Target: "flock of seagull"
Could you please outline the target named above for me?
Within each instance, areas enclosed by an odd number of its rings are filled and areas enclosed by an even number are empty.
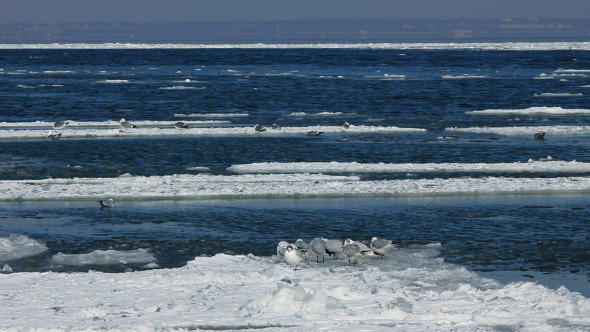
[[[264,132],[268,129],[267,128],[260,124],[256,124],[253,129],[257,132]],[[307,132],[307,136],[318,136],[324,133],[325,132],[313,130]],[[347,122],[345,122],[341,124],[341,128],[345,129],[349,129],[351,125]],[[281,126],[275,123],[271,126],[273,130],[280,130]]]
[[[368,256],[377,256],[378,259],[382,259],[386,252],[395,247],[391,240],[381,238],[373,237],[369,246],[361,242],[349,239],[344,240],[328,239],[317,237],[308,243],[301,239],[296,240],[293,244],[286,241],[279,242],[277,246],[277,255],[282,256],[292,269],[298,270],[304,260],[307,260],[307,256],[316,257],[316,262],[320,263],[320,256],[325,263],[325,257],[332,257],[335,261],[341,256],[347,257],[349,266],[358,263],[358,259]]]

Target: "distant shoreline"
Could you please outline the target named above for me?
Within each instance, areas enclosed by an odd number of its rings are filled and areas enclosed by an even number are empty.
[[[326,20],[263,21],[249,22],[189,22],[167,23],[122,23],[0,24],[0,43],[96,43],[111,42],[116,43],[216,42],[229,41],[233,42],[256,41],[311,41],[406,42],[427,42],[520,41],[573,41],[590,40],[590,19],[529,19],[499,19],[493,20],[463,19],[441,20],[348,20],[344,19]]]

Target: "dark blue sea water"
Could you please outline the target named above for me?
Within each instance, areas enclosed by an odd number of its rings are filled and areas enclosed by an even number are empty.
[[[56,49],[0,50],[0,122],[71,121],[144,120],[183,120],[175,114],[248,113],[248,117],[228,116],[231,126],[251,127],[255,124],[291,126],[338,125],[345,121],[358,125],[411,127],[428,129],[424,134],[377,134],[270,137],[223,137],[96,138],[63,140],[0,140],[0,180],[88,177],[116,177],[122,175],[166,175],[198,172],[189,167],[208,167],[213,174],[227,174],[227,166],[264,162],[349,161],[368,163],[514,163],[551,156],[558,160],[590,162],[590,138],[583,135],[555,136],[539,142],[531,137],[463,134],[450,141],[441,141],[440,136],[457,135],[445,131],[445,127],[589,125],[589,116],[468,115],[464,112],[489,109],[523,110],[532,107],[560,107],[564,109],[588,109],[590,96],[590,51],[568,50],[389,49],[208,49]],[[277,241],[319,237],[369,239],[374,236],[391,238],[402,247],[416,244],[441,243],[443,259],[480,271],[532,271],[552,274],[571,273],[587,279],[590,271],[590,202],[586,194],[440,196],[401,198],[268,199],[120,202],[115,209],[101,209],[95,201],[0,202],[0,238],[20,233],[45,243],[49,249],[45,255],[9,262],[14,270],[27,271],[125,270],[126,265],[53,267],[49,260],[57,253],[82,254],[96,250],[149,248],[161,267],[179,267],[196,256],[220,253],[251,253],[262,256],[274,255]],[[482,174],[425,173],[421,174],[362,174],[363,179],[478,177]],[[513,173],[494,176],[529,177],[554,177],[558,174]]]

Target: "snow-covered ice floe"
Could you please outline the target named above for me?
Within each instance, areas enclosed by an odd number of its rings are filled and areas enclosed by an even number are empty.
[[[26,201],[30,200],[51,201],[95,200],[104,197],[127,200],[174,199],[225,199],[248,198],[291,198],[314,197],[398,197],[428,195],[518,194],[541,194],[590,192],[590,177],[521,178],[499,177],[488,177],[472,178],[468,177],[454,178],[375,180],[362,180],[357,176],[343,176],[316,174],[262,174],[218,175],[202,173],[196,175],[184,174],[145,177],[125,175],[114,178],[85,178],[0,181],[0,201]]]
[[[48,250],[47,246],[41,242],[24,235],[13,234],[8,237],[0,237],[0,263],[4,263],[28,257],[40,255]]]
[[[549,116],[572,115],[590,115],[590,109],[566,109],[559,107],[532,107],[524,109],[491,109],[475,111],[468,111],[464,113],[472,115],[536,115]]]
[[[547,331],[587,330],[590,326],[590,299],[562,287],[555,290],[533,282],[516,282],[505,284],[481,276],[459,265],[447,263],[440,257],[440,243],[393,250],[382,260],[363,258],[353,267],[337,260],[322,264],[304,260],[301,270],[293,271],[281,258],[219,254],[212,257],[197,257],[184,267],[113,274],[91,271],[87,273],[17,273],[0,275],[0,295],[4,310],[0,310],[0,329],[11,331],[29,330],[40,331],[169,331],[262,329],[286,331],[317,330],[423,331],[432,329],[450,331],[498,330]]]
[[[571,161],[554,161],[550,159],[546,161],[534,161],[511,163],[403,163],[397,164],[375,163],[341,162],[302,162],[290,163],[268,162],[233,165],[226,170],[231,172],[243,174],[248,173],[415,173],[448,173],[452,172],[513,173],[527,172],[532,173],[590,173],[590,163]]]
[[[147,249],[139,249],[123,251],[113,250],[97,250],[84,254],[68,254],[58,253],[52,257],[52,264],[57,265],[79,266],[88,265],[96,265],[137,264],[151,264],[156,262],[156,259]]]
[[[467,127],[463,128],[455,127],[449,127],[445,128],[445,131],[458,133],[471,134],[481,134],[507,136],[532,136],[536,133],[545,132],[547,137],[554,136],[586,136],[590,135],[590,126],[569,126],[565,125],[561,126],[522,126],[500,127]]]
[[[112,121],[114,120],[102,121],[77,121],[67,120],[68,123],[64,130],[87,128],[120,128],[120,120]],[[44,130],[52,128],[54,122],[40,121],[36,121],[34,122],[0,122],[0,128],[23,129],[23,128],[30,129],[44,129]],[[131,122],[139,127],[146,127],[150,128],[161,127],[175,127],[176,121],[164,121],[142,120],[137,121],[129,121]],[[230,121],[220,120],[193,121],[189,120],[183,122],[189,125],[209,126],[214,125],[227,124],[231,123]]]
[[[305,136],[310,131],[320,131],[326,134],[392,134],[415,133],[424,133],[428,130],[420,128],[406,128],[391,126],[351,126],[347,130],[337,126],[282,127],[281,129],[274,129],[270,126],[266,131],[262,132],[254,130],[253,126],[243,127],[190,127],[191,122],[187,122],[189,129],[182,129],[174,128],[174,122],[165,122],[166,127],[142,127],[140,122],[128,121],[139,127],[130,129],[89,129],[67,128],[60,132],[61,136],[60,139],[76,138],[77,139],[83,138],[126,137],[187,137],[214,136],[218,137],[231,136],[237,137],[244,136],[292,136],[301,135]],[[6,129],[0,131],[0,140],[47,139],[47,130],[20,129]]]
[[[452,49],[485,50],[590,50],[590,42],[566,42],[470,42],[430,43],[324,43],[320,42],[314,43],[222,43],[147,43],[53,43],[31,44],[0,44],[0,49],[394,49],[404,50],[409,49]]]

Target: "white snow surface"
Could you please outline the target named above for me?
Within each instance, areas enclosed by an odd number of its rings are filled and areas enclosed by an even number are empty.
[[[186,129],[180,129],[173,127],[175,122],[167,122],[159,124],[166,127],[153,127],[158,125],[153,122],[145,123],[143,127],[141,121],[127,120],[139,127],[122,130],[118,128],[95,128],[83,129],[66,127],[62,132],[60,139],[76,138],[131,137],[172,137],[223,136],[292,136],[299,135],[306,136],[308,131],[321,131],[327,134],[363,134],[370,133],[375,134],[408,133],[425,133],[427,129],[417,128],[404,128],[392,126],[352,126],[348,129],[343,129],[339,126],[284,127],[276,130],[269,127],[266,132],[256,132],[252,126],[244,127],[194,127]],[[0,129],[0,140],[47,139],[47,128],[41,130],[29,129]],[[189,125],[196,122],[186,121]]]
[[[532,107],[524,109],[492,109],[473,111],[468,111],[464,113],[472,115],[539,115],[548,116],[571,115],[590,115],[590,109],[564,109],[560,107],[548,107],[542,106],[540,107]]]
[[[439,256],[440,244],[391,250],[384,259],[362,258],[357,266],[348,266],[345,261],[331,261],[321,264],[305,260],[301,270],[293,271],[282,258],[219,254],[212,257],[197,257],[182,268],[150,270],[115,274],[98,272],[78,273],[16,273],[0,275],[0,297],[4,306],[0,313],[0,329],[4,331],[164,331],[266,329],[274,331],[315,331],[320,330],[353,331],[389,331],[393,329],[405,331],[443,330],[467,331],[482,330],[557,331],[587,330],[590,326],[590,299],[563,287],[553,290],[533,282],[513,282],[505,285],[472,272],[461,266],[447,263]]]
[[[84,178],[25,180],[8,180],[0,181],[0,201],[63,201],[94,200],[104,197],[110,197],[116,200],[144,200],[157,199],[166,200],[261,198],[340,197],[398,197],[422,195],[524,194],[577,193],[590,192],[590,177],[518,178],[488,176],[479,178],[464,177],[451,178],[378,180],[362,180],[357,176],[343,176],[316,174],[261,174],[217,175],[201,173],[195,175],[181,174],[162,176],[137,176],[125,175],[114,178]]]
[[[33,44],[0,44],[0,49],[394,49],[462,49],[487,50],[590,50],[590,42],[565,42],[468,42],[434,43],[228,43],[222,44],[208,43],[204,44],[192,43],[55,43]]]
[[[590,173],[590,163],[571,161],[536,161],[530,160],[526,162],[508,163],[403,163],[397,164],[375,163],[341,162],[303,162],[291,163],[267,162],[233,165],[226,170],[241,174],[254,173],[415,173],[462,172],[503,173],[520,173],[524,172],[533,173],[547,172],[554,173]]]
[[[578,126],[558,125],[556,126],[521,126],[499,127],[466,127],[462,128],[456,127],[449,127],[445,128],[445,131],[458,133],[471,134],[501,135],[502,136],[532,136],[536,133],[541,132],[546,132],[546,137],[555,136],[586,136],[590,135],[590,126]]]
[[[23,258],[35,256],[43,253],[48,250],[47,246],[43,243],[24,235],[12,234],[8,237],[0,237],[0,263],[3,263]]]

